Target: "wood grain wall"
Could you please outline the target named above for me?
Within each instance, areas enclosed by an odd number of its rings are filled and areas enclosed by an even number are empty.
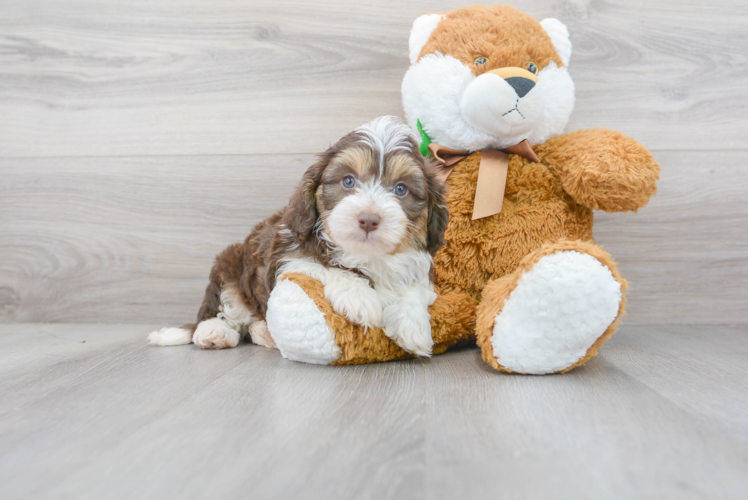
[[[412,20],[424,11],[452,9],[472,2],[287,0],[173,0],[120,2],[115,0],[0,0],[0,322],[182,322],[194,317],[214,254],[245,236],[254,224],[281,206],[315,154],[355,126],[382,114],[401,114],[399,87],[407,65],[407,38]],[[577,89],[577,104],[568,130],[596,126],[622,130],[648,146],[664,168],[658,196],[638,214],[598,214],[595,237],[617,258],[631,283],[628,324],[681,324],[748,323],[748,143],[748,3],[741,1],[668,0],[644,2],[575,0],[571,1],[514,1],[513,5],[540,18],[557,17],[569,26],[574,47],[570,67]]]

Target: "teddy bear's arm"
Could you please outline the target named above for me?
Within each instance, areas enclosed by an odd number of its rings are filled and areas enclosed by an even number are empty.
[[[605,129],[591,129],[569,133],[552,139],[536,150],[541,160],[559,175],[564,189],[575,201],[590,208],[609,212],[624,211],[635,211],[645,206],[656,191],[660,168],[647,149],[636,141],[618,132]]]
[[[334,365],[359,364],[411,358],[413,354],[402,349],[378,327],[365,327],[351,323],[346,317],[335,312],[325,295],[324,285],[315,279],[299,273],[286,273],[280,277],[270,297],[266,319],[272,338],[284,357],[298,361]],[[459,292],[444,292],[439,294],[429,310],[433,343],[432,354],[439,354],[454,346],[475,341],[476,301],[467,294]]]

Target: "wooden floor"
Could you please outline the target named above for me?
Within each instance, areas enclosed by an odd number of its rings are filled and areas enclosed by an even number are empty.
[[[564,376],[506,376],[488,369],[474,346],[430,359],[352,367],[315,366],[283,360],[277,351],[247,344],[233,350],[202,351],[194,346],[156,348],[143,342],[150,325],[24,325],[0,325],[0,498],[159,498],[317,498],[321,499],[602,498],[745,498],[748,491],[748,341],[745,327],[624,327],[589,365]]]

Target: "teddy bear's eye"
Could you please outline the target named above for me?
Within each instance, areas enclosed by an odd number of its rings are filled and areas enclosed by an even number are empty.
[[[528,62],[526,66],[528,71],[536,75],[538,74],[538,67],[532,62]]]
[[[474,64],[478,66],[487,64],[489,61],[489,59],[487,57],[481,56],[479,57],[478,57],[474,60]]]

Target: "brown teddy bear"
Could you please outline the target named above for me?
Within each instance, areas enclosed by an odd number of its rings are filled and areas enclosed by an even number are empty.
[[[446,184],[450,217],[443,246],[434,257],[435,288],[439,295],[431,309],[434,354],[476,338],[486,362],[499,371],[533,374],[565,372],[586,362],[613,333],[624,309],[626,284],[610,255],[593,241],[593,210],[637,212],[655,192],[660,168],[643,145],[619,133],[599,128],[562,134],[574,106],[574,86],[567,69],[572,48],[566,27],[556,19],[537,20],[508,6],[474,6],[439,14],[425,14],[414,22],[409,45],[411,65],[402,82],[403,105],[408,123],[421,134],[421,153],[435,157],[440,174]],[[320,360],[332,364],[366,363],[411,357],[376,328],[366,330],[333,311],[319,282],[298,274],[283,275],[273,293],[284,293],[284,284],[295,283],[305,292],[307,304],[291,304],[287,307],[312,307],[324,312],[328,357]],[[305,359],[299,352],[320,347],[308,341],[308,324],[284,325],[284,331],[271,331],[285,357]]]

